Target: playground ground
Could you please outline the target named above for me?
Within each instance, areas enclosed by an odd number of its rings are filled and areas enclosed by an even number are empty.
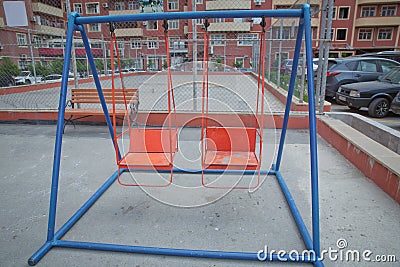
[[[244,190],[235,190],[216,201],[197,208],[181,208],[163,204],[139,188],[123,187],[115,183],[64,238],[72,240],[152,246],[167,246],[183,248],[258,252],[267,245],[269,250],[296,250],[301,251],[305,249],[278,184],[273,176],[269,176],[254,194]],[[321,250],[338,250],[336,261],[326,255],[325,266],[398,266],[400,259],[400,206],[323,139],[318,138],[320,195]],[[0,250],[0,266],[27,266],[27,259],[46,241],[50,189],[55,133],[55,125],[0,124],[1,209]],[[64,135],[57,220],[57,227],[61,226],[116,169],[113,149],[106,127],[77,125],[76,129],[70,125]],[[198,259],[67,249],[53,249],[39,262],[38,266],[214,266],[265,266],[265,263],[241,261]],[[310,199],[308,130],[289,130],[281,170],[306,224],[310,229]],[[359,262],[340,260],[340,251],[344,253],[349,250],[362,252],[371,251],[368,257],[395,255],[397,262],[388,263],[368,262],[363,259]],[[187,151],[189,157],[198,158],[198,128],[184,129],[180,137],[183,151]],[[194,199],[206,203],[218,198],[218,190],[208,189],[196,195],[182,196],[182,201]],[[185,175],[176,178],[191,181],[200,181],[200,175]],[[271,153],[275,144],[271,143],[266,146],[264,154]],[[339,250],[338,240],[348,245]],[[275,132],[268,130],[264,135],[275,136]],[[285,266],[281,262],[270,266]]]

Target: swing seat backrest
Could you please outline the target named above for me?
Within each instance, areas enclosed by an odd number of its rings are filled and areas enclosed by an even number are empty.
[[[234,127],[226,127],[228,128],[220,127],[209,127],[206,129],[207,145],[207,150],[219,151],[248,152],[255,152],[256,140],[256,128]]]
[[[130,130],[130,147],[129,152],[134,153],[162,153],[177,152],[177,131],[174,129],[148,128],[134,128]]]

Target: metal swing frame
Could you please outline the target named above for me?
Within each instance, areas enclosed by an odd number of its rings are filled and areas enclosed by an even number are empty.
[[[70,13],[68,17],[68,23],[63,71],[60,94],[58,118],[55,143],[47,236],[46,242],[29,258],[28,264],[32,266],[38,263],[52,248],[56,247],[110,251],[147,254],[222,259],[247,260],[258,261],[259,254],[255,252],[247,252],[200,250],[160,247],[134,246],[130,245],[64,240],[63,236],[70,230],[101,196],[117,179],[119,174],[129,169],[117,170],[72,216],[67,222],[56,231],[55,226],[56,218],[63,130],[68,82],[68,75],[70,64],[73,36],[74,31],[80,31],[83,41],[109,131],[113,144],[114,136],[112,124],[106,104],[87,35],[84,26],[86,24],[131,21],[218,18],[247,18],[251,17],[282,18],[299,18],[299,22],[293,61],[293,70],[291,74],[289,88],[279,146],[276,162],[269,171],[262,171],[263,174],[269,174],[275,176],[287,201],[289,208],[298,228],[306,248],[310,253],[300,256],[273,254],[264,259],[268,261],[310,263],[316,266],[324,266],[320,255],[320,234],[319,211],[317,142],[313,74],[312,67],[312,47],[311,14],[309,5],[305,4],[300,9],[286,10],[250,10],[226,11],[177,12],[106,16],[81,17],[77,12]],[[306,226],[291,194],[280,172],[281,163],[294,87],[302,40],[303,32],[305,36],[305,44],[308,85],[309,105],[309,128],[311,180],[311,210],[312,228],[310,233]],[[182,172],[201,173],[202,169],[190,171],[176,168],[174,172],[178,173]],[[249,174],[255,172],[250,170],[240,171],[230,170],[234,173]],[[210,173],[220,173],[222,170],[206,170]]]

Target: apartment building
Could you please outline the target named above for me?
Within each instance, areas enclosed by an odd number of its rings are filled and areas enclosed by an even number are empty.
[[[337,57],[386,50],[399,50],[400,5],[399,1],[392,1],[362,0],[351,1],[335,0],[331,34],[331,57]],[[29,26],[25,27],[7,27],[3,6],[0,6],[0,57],[9,56],[22,70],[31,63],[31,56],[44,63],[57,57],[62,57],[65,38],[67,11],[66,1],[44,0],[25,0]],[[287,0],[171,0],[142,1],[136,0],[70,0],[70,10],[78,12],[83,16],[90,16],[160,12],[175,12],[190,11],[279,9],[296,8]],[[212,19],[208,28],[211,41],[208,53],[213,60],[234,67],[250,68],[257,53],[256,41],[261,30],[259,18],[247,18],[245,19]],[[146,22],[133,22],[117,23],[115,32],[118,39],[121,58],[129,61],[128,66],[140,69],[159,70],[165,67],[166,53],[162,21],[148,21]],[[202,40],[205,30],[202,20],[182,20],[180,21],[169,21],[169,44],[173,64],[193,60],[193,44],[191,40]],[[271,32],[267,38],[284,40],[281,50],[273,49],[270,56],[274,60],[280,54],[286,57],[292,57],[294,46],[293,38],[297,28],[297,22],[291,20],[267,19],[267,28],[271,27]],[[84,26],[91,41],[92,51],[95,57],[101,58],[110,56],[108,44],[110,37],[109,26],[105,24],[93,24]],[[314,54],[318,54],[321,22],[321,0],[311,0],[312,18],[312,26]],[[85,58],[85,53],[82,43],[79,39],[79,33],[76,33],[75,47],[77,57]],[[200,41],[197,47],[197,55],[200,60],[205,55]],[[32,54],[29,50],[32,43]]]

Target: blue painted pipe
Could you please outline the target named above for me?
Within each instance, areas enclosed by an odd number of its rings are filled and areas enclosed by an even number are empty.
[[[236,18],[267,17],[292,17],[294,18],[302,16],[303,10],[299,9],[294,9],[292,10],[287,9],[283,10],[251,10],[229,11],[207,11],[185,12],[166,12],[154,13],[136,14],[132,14],[105,16],[98,16],[80,17],[76,19],[76,24],[88,24],[99,23],[118,22],[137,21],[160,20],[194,19],[215,18]]]
[[[283,123],[280,137],[280,141],[278,151],[275,169],[277,171],[279,171],[281,163],[286,134],[290,112],[290,111],[296,78],[297,73],[297,69],[299,58],[302,41],[303,34],[304,28],[304,23],[302,19],[300,19],[298,29],[295,48],[294,53],[293,63],[289,86],[288,91],[286,104]]]
[[[37,264],[49,251],[53,246],[53,242],[51,241],[46,241],[43,246],[32,255],[28,260],[28,264],[31,266],[33,266]]]
[[[102,195],[116,180],[118,177],[118,171],[117,171],[90,197],[82,206],[81,206],[74,215],[72,215],[70,219],[56,232],[55,236],[55,240],[61,239],[73,226],[92,206]]]
[[[307,249],[309,250],[313,250],[313,243],[309,233],[300,213],[290,192],[280,172],[278,170],[276,173],[276,177],[280,185],[282,192],[283,192],[290,209],[293,217],[300,232]]]
[[[153,247],[139,246],[121,245],[101,243],[60,240],[55,242],[54,246],[57,247],[73,248],[95,250],[119,252],[135,253],[156,255],[177,256],[189,257],[206,258],[221,259],[244,260],[251,260],[258,261],[258,252],[233,252],[223,251],[201,250],[197,250],[173,248]],[[300,256],[296,258],[290,258],[289,255],[283,255],[279,257],[277,254],[272,254],[272,257],[267,257],[267,261],[275,261],[298,262],[308,263],[313,262],[313,259],[309,257],[304,257]]]
[[[314,86],[314,77],[312,65],[312,39],[310,7],[309,5],[303,5],[302,7],[304,16],[305,28],[305,38],[306,60],[308,68],[307,76],[308,80],[309,110],[309,119],[310,141],[310,150],[311,172],[311,183],[312,205],[312,222],[313,242],[313,246],[318,258],[320,254],[320,233],[319,216],[318,171],[317,142],[316,117],[315,109]]]
[[[230,174],[234,174],[251,175],[258,174],[258,170],[233,170],[213,169],[207,169],[203,170],[205,174],[224,174],[222,173]],[[182,173],[197,174],[202,173],[202,169],[191,169],[173,168],[173,173]],[[122,169],[125,171],[133,171],[148,172],[169,173],[170,173],[170,170],[158,170],[140,169],[136,169],[132,168],[130,169]],[[260,170],[260,174],[265,175],[271,175],[275,174],[275,171],[271,170]]]
[[[118,177],[118,171],[116,171],[80,208],[54,235],[54,240],[57,240],[63,237],[73,226],[91,207],[102,195],[116,180]],[[33,266],[39,262],[49,251],[54,245],[54,241],[47,241],[42,247],[29,258],[28,263],[29,265]]]
[[[70,59],[75,21],[74,21],[78,15],[77,13],[70,13],[68,20],[68,27],[66,35],[66,44],[62,79],[61,83],[60,96],[58,110],[58,115],[55,144],[52,177],[52,181],[50,197],[49,217],[48,222],[48,226],[47,241],[52,241],[54,237],[55,227],[56,214],[56,210],[58,191],[58,187],[60,167],[61,152],[62,144],[62,140],[64,125],[65,108],[66,102],[68,82],[68,78],[70,63]]]

